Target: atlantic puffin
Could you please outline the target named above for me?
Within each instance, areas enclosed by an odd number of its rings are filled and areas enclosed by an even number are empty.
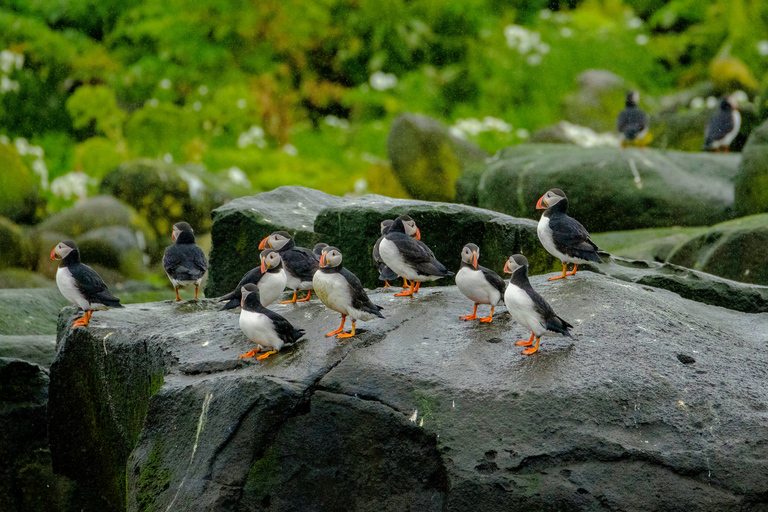
[[[397,279],[399,276],[393,271],[381,260],[380,251],[380,244],[394,222],[392,219],[388,219],[381,222],[380,227],[381,236],[377,239],[372,252],[373,259],[377,266],[379,271],[379,280],[383,280],[386,288],[391,286],[387,281]],[[417,240],[421,239],[420,232],[417,227],[412,236]],[[403,288],[408,288],[409,286],[407,280],[403,278]]]
[[[579,222],[567,215],[568,201],[564,192],[558,188],[553,188],[541,197],[536,204],[536,209],[547,209],[542,215],[537,227],[537,234],[544,248],[551,254],[561,260],[563,266],[562,275],[553,277],[548,280],[560,279],[576,273],[578,265],[590,262],[603,263],[597,253],[601,250],[592,241],[588,232]],[[568,274],[567,269],[567,263],[574,263],[573,271]]]
[[[319,271],[315,273],[313,280],[314,290],[322,302],[329,308],[341,314],[341,323],[339,328],[326,334],[326,338],[337,334],[337,338],[346,338],[355,336],[356,320],[368,321],[376,317],[384,318],[380,311],[382,307],[372,303],[357,276],[342,266],[342,252],[336,247],[326,247],[323,251],[319,265]],[[352,330],[347,333],[343,332],[346,316],[352,317]]]
[[[239,358],[246,358],[254,356],[263,349],[268,349],[268,351],[258,356],[259,360],[264,359],[277,352],[286,344],[293,344],[305,334],[304,330],[294,328],[292,324],[282,316],[264,307],[260,300],[258,287],[254,284],[249,283],[241,288],[241,311],[239,319],[239,325],[244,334],[252,341],[258,344],[257,348],[245,354],[239,356]]]
[[[84,317],[78,319],[73,323],[72,328],[80,326],[88,326],[89,322],[94,310],[105,310],[109,308],[122,308],[120,300],[112,295],[99,275],[89,266],[81,263],[79,251],[74,241],[63,241],[53,248],[50,256],[50,260],[61,260],[56,275],[56,283],[62,295],[74,305],[84,310]]]
[[[262,305],[266,307],[279,298],[286,286],[287,278],[279,253],[272,249],[266,249],[260,253],[260,266],[253,269],[246,273],[238,284],[234,291],[217,299],[221,302],[228,301],[220,310],[234,309],[240,306],[242,297],[241,290],[247,284],[253,284],[257,286]]]
[[[474,309],[472,315],[460,316],[461,320],[470,320],[477,319],[477,308],[479,304],[488,304],[492,307],[489,317],[480,318],[480,322],[491,322],[493,317],[494,309],[504,294],[505,284],[502,278],[491,269],[478,265],[480,248],[472,242],[464,246],[461,253],[461,267],[455,277],[456,284],[461,292],[468,298],[474,302]]]
[[[705,141],[703,146],[703,150],[712,150],[716,152],[729,152],[730,144],[739,132],[741,122],[741,118],[736,101],[728,97],[723,97],[720,102],[720,109],[715,115],[711,117],[705,131]]]
[[[379,245],[380,256],[384,263],[398,275],[410,281],[410,290],[395,294],[395,296],[412,296],[414,292],[418,290],[418,284],[425,281],[433,281],[445,277],[454,276],[453,272],[447,270],[445,266],[436,259],[433,253],[426,244],[419,240],[420,233],[413,220],[409,215],[398,216]]]
[[[178,291],[179,287],[195,284],[195,299],[198,299],[199,286],[208,268],[208,263],[202,249],[196,245],[193,229],[187,222],[180,222],[173,225],[172,240],[176,243],[166,248],[163,258],[163,265],[167,275],[174,287],[176,295],[176,301],[181,301]]]
[[[625,103],[625,109],[621,111],[617,119],[617,131],[622,135],[622,147],[627,147],[628,143],[635,140],[641,141],[647,134],[649,125],[649,117],[645,112],[638,108],[637,103],[639,100],[639,91],[632,91],[627,93]]]
[[[295,291],[291,300],[282,302],[280,304],[302,302],[310,300],[312,288],[312,277],[317,270],[320,257],[311,250],[306,248],[296,246],[290,234],[285,231],[277,231],[260,241],[259,250],[270,248],[279,251],[287,277],[287,287]],[[308,290],[307,296],[303,299],[297,301],[298,290]]]
[[[505,264],[504,271],[512,274],[504,295],[504,299],[508,310],[515,320],[526,328],[532,331],[530,339],[517,341],[515,345],[530,347],[536,339],[533,348],[523,349],[522,354],[529,355],[534,353],[538,350],[540,338],[544,336],[554,336],[559,335],[571,337],[569,330],[573,326],[554,313],[551,307],[532,287],[527,276],[528,262],[524,255],[517,254],[510,257]]]
[[[317,243],[313,248],[312,252],[319,258],[322,254],[323,249],[329,245],[325,243]]]

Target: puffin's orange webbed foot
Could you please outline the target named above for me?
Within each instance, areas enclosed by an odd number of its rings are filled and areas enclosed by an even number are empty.
[[[280,304],[296,303],[297,301],[297,295],[298,291],[297,289],[294,293],[293,297],[291,300],[285,301],[280,302]]]
[[[578,267],[578,264],[574,264],[574,267],[572,272],[566,273],[566,275],[570,276],[575,275]]]
[[[537,352],[539,346],[540,338],[541,337],[537,338],[536,337],[536,341],[535,346],[532,347],[522,351],[523,356],[524,355],[529,355],[534,353]]]
[[[549,278],[548,281],[550,281],[565,278],[567,274],[567,266],[568,265],[564,264],[563,265],[562,275]]]
[[[409,290],[398,293],[395,294],[396,297],[403,296],[412,296],[414,292],[415,282],[411,281]]]
[[[175,287],[174,289],[175,291],[176,297],[175,301],[176,299],[177,302],[182,300],[179,295],[178,291],[178,287]]]
[[[296,302],[305,302],[310,300],[312,290],[308,290],[307,296],[305,298],[295,301]]]
[[[354,336],[355,334],[355,321],[353,321],[352,324],[352,328],[350,332],[348,333],[341,333],[337,335],[337,339],[344,338],[349,338]]]
[[[239,359],[244,358],[248,358],[253,357],[261,350],[259,349],[254,349],[247,353],[238,356]]]
[[[515,345],[520,346],[532,346],[533,344],[534,339],[534,335],[533,332],[529,340],[521,340],[516,342]]]
[[[278,351],[274,350],[272,350],[258,356],[257,359],[257,360],[261,360],[265,359],[271,355],[276,353]]]
[[[478,305],[474,303],[474,307],[472,315],[460,316],[460,320],[461,319],[466,321],[476,319],[477,317],[476,312],[477,314],[477,309]]]
[[[480,318],[480,322],[487,323],[493,322],[492,321],[494,310],[494,305],[493,307],[492,305],[490,314],[488,317]]]
[[[391,287],[391,285],[387,282],[389,281],[385,280],[385,286],[384,284],[385,289],[387,287]]]

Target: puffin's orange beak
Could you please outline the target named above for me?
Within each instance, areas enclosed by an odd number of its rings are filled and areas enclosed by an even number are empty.
[[[544,196],[542,196],[538,201],[536,205],[536,209],[547,209],[548,206],[544,200]]]
[[[325,259],[326,257],[325,253],[323,253],[319,262],[319,266],[322,268],[326,267],[325,266]]]
[[[262,258],[261,261],[261,267],[260,265],[262,276],[266,271],[266,263],[264,258]]]
[[[58,248],[54,247],[51,252],[50,257],[51,260],[59,260],[58,255],[56,251],[56,249]]]
[[[417,240],[421,240],[421,236],[419,228],[417,226],[416,230],[415,239]]]
[[[269,237],[265,237],[260,243],[258,248],[260,249],[258,250],[263,250],[266,248],[266,244]]]
[[[509,261],[506,261],[503,270],[506,273],[511,273],[511,271],[509,267]]]
[[[174,243],[177,239],[176,232],[174,232],[176,231],[172,232],[172,241],[174,241]]]
[[[478,255],[476,251],[473,251],[473,266],[476,270],[478,266]]]

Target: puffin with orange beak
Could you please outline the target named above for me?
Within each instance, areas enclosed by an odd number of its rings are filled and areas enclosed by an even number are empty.
[[[386,288],[391,286],[388,281],[397,279],[399,276],[386,265],[381,258],[380,253],[380,244],[384,237],[389,231],[394,222],[393,220],[388,219],[381,222],[380,227],[381,236],[376,240],[372,253],[373,259],[377,266],[379,271],[379,280],[383,280]],[[412,235],[417,240],[421,240],[420,230],[416,227]],[[409,285],[406,279],[404,279],[403,288],[409,288]]]
[[[176,293],[176,301],[181,301],[178,291],[180,286],[195,285],[195,299],[198,299],[199,286],[208,268],[208,262],[202,249],[196,245],[194,233],[192,228],[187,222],[180,222],[173,225],[172,240],[176,243],[166,248],[163,258],[163,265]]]
[[[539,221],[537,228],[537,234],[544,248],[551,254],[561,260],[563,268],[562,275],[553,277],[548,280],[562,279],[569,275],[575,275],[578,265],[590,262],[603,263],[598,255],[599,247],[592,242],[589,234],[582,224],[567,215],[568,201],[564,192],[558,187],[550,190],[539,199],[536,205],[536,209],[546,209]],[[573,272],[567,272],[567,263],[574,263]]]
[[[313,281],[314,289],[317,295],[327,307],[341,314],[341,323],[339,328],[326,334],[326,338],[335,335],[339,338],[347,338],[355,335],[356,321],[360,320],[365,321],[378,317],[384,318],[380,311],[382,307],[372,303],[360,281],[354,274],[342,266],[342,255],[340,249],[333,247],[326,247],[323,251],[319,264],[319,271],[314,274]],[[352,320],[352,328],[350,332],[343,332],[344,324],[348,315]]]
[[[517,254],[510,257],[505,264],[504,272],[512,274],[504,295],[505,304],[512,317],[523,326],[532,332],[530,339],[517,341],[515,345],[531,347],[522,351],[525,356],[537,352],[541,336],[555,336],[559,335],[571,337],[569,331],[573,326],[555,314],[551,307],[532,287],[527,276],[528,262],[522,254]]]
[[[717,152],[729,152],[730,144],[739,132],[741,120],[737,102],[731,97],[723,97],[720,102],[720,109],[715,115],[711,117],[705,131],[705,141],[703,147],[704,151],[711,150]]]
[[[61,260],[56,276],[56,283],[62,295],[74,305],[84,310],[84,317],[76,320],[71,327],[88,326],[91,317],[94,310],[105,310],[109,308],[122,308],[119,299],[112,295],[99,275],[89,266],[81,263],[79,251],[75,243],[71,241],[62,241],[51,251],[50,260]]]
[[[472,315],[460,316],[461,320],[472,320],[477,319],[477,308],[479,304],[488,304],[492,307],[489,317],[480,318],[480,322],[491,322],[493,317],[494,309],[503,296],[505,289],[505,284],[502,278],[491,269],[478,265],[479,253],[479,247],[472,243],[464,245],[461,255],[461,267],[455,278],[456,283],[460,291],[468,298],[474,302],[474,309]]]
[[[310,300],[312,288],[312,280],[315,273],[319,268],[318,264],[320,257],[311,250],[306,248],[296,246],[290,234],[285,231],[277,231],[260,241],[259,250],[270,248],[276,250],[281,257],[287,278],[287,287],[295,291],[291,300],[281,302],[281,304],[303,302]],[[308,290],[307,297],[297,300],[298,290]]]
[[[264,353],[258,355],[257,359],[262,360],[279,351],[285,344],[293,344],[305,334],[304,330],[294,328],[292,324],[282,316],[265,308],[261,302],[258,287],[252,283],[248,283],[240,289],[241,297],[241,311],[239,319],[239,325],[242,331],[249,339],[257,344],[257,348],[238,357],[243,358],[253,357],[263,349],[269,349]]]
[[[279,253],[272,249],[266,249],[260,253],[260,266],[253,269],[246,273],[238,284],[234,291],[217,299],[220,302],[228,301],[220,310],[227,310],[234,309],[240,306],[242,297],[241,290],[247,284],[253,284],[257,286],[261,303],[265,308],[279,298],[286,286],[287,278]]]

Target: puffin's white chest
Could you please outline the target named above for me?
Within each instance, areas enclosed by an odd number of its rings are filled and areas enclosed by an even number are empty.
[[[271,319],[265,315],[257,312],[241,310],[239,321],[240,328],[249,339],[263,348],[273,348],[279,351],[282,347],[284,343],[277,334]]]
[[[546,250],[551,254],[562,261],[570,261],[569,257],[558,250],[554,241],[552,231],[549,225],[550,220],[548,216],[542,215],[537,226],[537,233],[540,241]]]
[[[279,298],[286,286],[287,278],[284,269],[281,269],[277,272],[268,272],[264,274],[258,282],[257,287],[259,291],[260,298],[262,305],[266,307]]]
[[[534,302],[524,290],[510,282],[505,291],[504,300],[508,310],[515,320],[520,324],[533,332],[538,337],[543,335],[547,331],[542,323],[542,319],[536,311]]]
[[[303,281],[292,273],[286,269],[285,271],[286,275],[286,287],[293,290],[309,290],[313,289],[312,281]]]
[[[731,143],[738,134],[739,132],[741,121],[741,117],[739,111],[733,109],[732,114],[732,118],[734,125],[733,130],[727,134],[724,138],[718,141],[714,141],[713,146],[716,147],[730,146]]]
[[[471,300],[480,304],[489,304],[495,306],[499,301],[501,297],[501,293],[490,283],[486,279],[482,271],[472,269],[468,267],[462,267],[456,275],[455,280],[460,291]]]
[[[314,291],[320,299],[327,307],[344,315],[350,315],[352,308],[352,301],[349,284],[345,278],[339,273],[330,273],[319,271],[314,274],[313,281]]]
[[[57,285],[62,295],[74,305],[86,310],[91,309],[90,304],[81,293],[77,287],[76,281],[67,267],[60,266],[57,271],[56,278]]]

